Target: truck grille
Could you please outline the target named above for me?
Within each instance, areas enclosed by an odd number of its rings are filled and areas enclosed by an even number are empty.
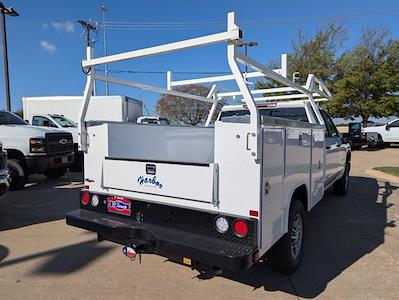
[[[74,146],[72,136],[70,133],[46,133],[46,145],[47,153],[51,155],[67,153],[73,152],[74,150]]]

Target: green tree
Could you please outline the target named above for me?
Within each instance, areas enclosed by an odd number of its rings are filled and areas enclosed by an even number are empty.
[[[205,123],[212,104],[207,102],[168,95],[164,95],[158,100],[156,108],[159,115],[168,118],[173,123],[190,125],[194,126]],[[210,88],[199,85],[188,85],[179,87],[175,90],[182,92],[206,97],[209,92]],[[220,103],[214,115],[214,120],[223,105]]]
[[[344,53],[337,62],[337,73],[335,78],[334,99],[328,105],[328,110],[333,116],[346,117],[361,117],[364,125],[366,126],[369,117],[382,117],[392,115],[398,111],[399,69],[399,42],[396,40],[388,39],[389,31],[385,28],[366,28],[363,32],[359,43],[355,48]]]

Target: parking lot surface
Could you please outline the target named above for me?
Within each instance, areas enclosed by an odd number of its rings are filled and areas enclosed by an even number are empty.
[[[399,166],[399,148],[391,148],[378,151],[357,151],[353,152],[349,194],[343,198],[329,194],[308,215],[304,260],[299,270],[294,275],[286,276],[275,272],[263,261],[244,273],[227,273],[211,278],[197,271],[155,255],[143,255],[142,263],[133,262],[122,255],[121,246],[108,242],[97,243],[95,234],[65,225],[65,213],[78,207],[78,193],[81,186],[82,173],[70,173],[60,180],[48,180],[40,176],[32,177],[32,182],[23,190],[9,193],[0,199],[0,299],[183,299],[253,299],[284,299],[307,298],[336,299],[399,299],[399,184],[367,175],[366,171],[375,166]]]

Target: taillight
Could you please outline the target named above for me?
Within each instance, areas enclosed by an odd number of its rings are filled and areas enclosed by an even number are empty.
[[[240,237],[244,237],[248,235],[249,229],[247,222],[243,220],[236,220],[233,225],[233,229],[236,235]]]
[[[90,196],[88,192],[85,192],[81,194],[81,200],[82,204],[87,205],[88,205],[88,204],[90,201]]]

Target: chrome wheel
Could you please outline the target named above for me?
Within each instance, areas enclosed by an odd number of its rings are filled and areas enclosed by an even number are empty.
[[[300,214],[297,214],[294,219],[294,220],[291,231],[291,253],[293,258],[296,259],[299,255],[301,250],[303,238],[303,223],[302,218]]]

